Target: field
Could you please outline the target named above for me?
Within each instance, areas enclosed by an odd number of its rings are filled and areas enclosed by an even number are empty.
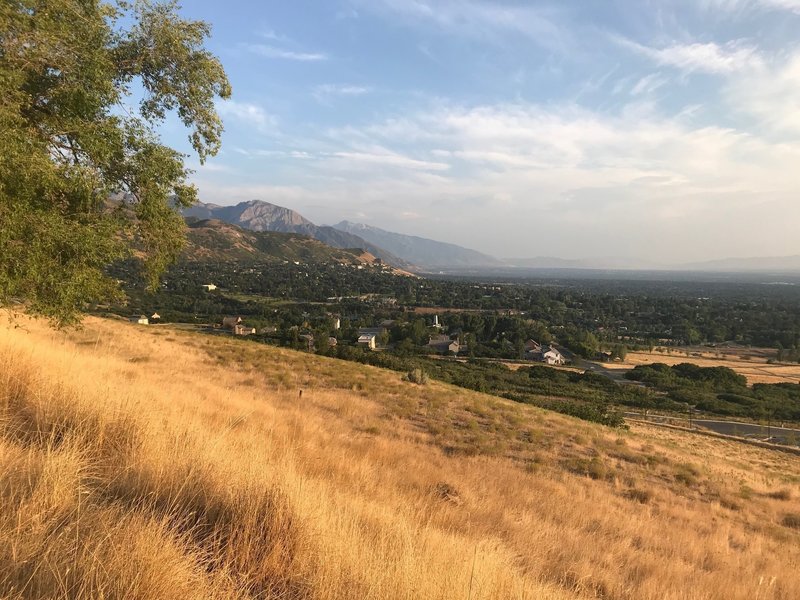
[[[670,430],[636,426],[630,431],[615,430],[435,382],[422,386],[403,381],[399,373],[236,340],[91,318],[80,331],[55,332],[40,323],[20,317],[13,326],[0,325],[0,598],[177,598],[567,599],[795,599],[800,597],[800,462],[795,456]]]
[[[667,349],[663,352],[629,352],[623,362],[609,363],[603,366],[612,369],[631,369],[636,366],[661,362],[670,366],[687,362],[703,367],[725,366],[747,378],[749,384],[758,383],[800,383],[800,364],[768,364],[768,359],[774,359],[775,350],[754,348],[727,348],[711,349],[698,347],[696,348],[679,348]]]

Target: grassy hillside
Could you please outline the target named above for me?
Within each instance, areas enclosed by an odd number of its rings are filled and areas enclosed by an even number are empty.
[[[421,386],[403,381],[395,372],[212,336],[89,318],[81,331],[58,333],[26,319],[0,329],[0,598],[433,598],[794,599],[800,597],[800,459],[795,456],[669,430],[644,427],[622,432],[437,383]]]
[[[289,233],[249,231],[217,220],[190,220],[188,231],[188,245],[183,254],[184,259],[192,261],[247,261],[264,263],[285,261],[295,261],[321,263],[371,264],[375,262],[375,257],[360,249],[342,249],[334,248],[305,235]]]

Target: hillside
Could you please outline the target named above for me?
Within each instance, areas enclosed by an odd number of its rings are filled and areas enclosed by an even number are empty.
[[[318,226],[292,210],[259,200],[254,200],[230,206],[222,206],[199,202],[195,205],[182,211],[185,217],[207,220],[216,219],[246,229],[259,232],[272,232],[295,233],[311,237],[329,246],[342,249],[362,249],[392,266],[403,269],[413,267],[410,263],[375,245],[360,237],[325,226]]]
[[[296,261],[320,263],[374,264],[375,257],[359,248],[351,249],[341,249],[332,247],[305,235],[287,233],[250,231],[214,219],[200,220],[188,219],[188,244],[183,254],[184,260],[197,261],[233,261],[265,263],[287,261]]]
[[[415,265],[429,269],[460,267],[489,267],[503,265],[501,261],[485,254],[453,244],[436,241],[416,236],[405,235],[362,224],[344,221],[332,226],[341,231],[358,236]]]
[[[20,316],[14,326],[0,326],[0,597],[141,599],[270,598],[671,599],[788,600],[800,597],[800,488],[800,460],[795,456],[671,430],[636,426],[627,433],[435,382],[422,387],[401,380],[397,373],[223,337],[89,318],[81,330],[56,332]]]

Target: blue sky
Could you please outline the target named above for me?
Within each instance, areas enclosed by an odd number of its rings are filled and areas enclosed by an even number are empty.
[[[800,0],[627,0],[552,2],[501,0],[302,0],[228,1],[194,0],[184,3],[183,14],[212,23],[211,49],[222,59],[234,87],[233,99],[218,105],[226,126],[222,152],[193,175],[203,201],[227,204],[257,198],[292,208],[320,224],[347,219],[469,246],[497,256],[623,256],[670,263],[727,256],[800,255]],[[185,133],[168,123],[164,139],[185,149]]]

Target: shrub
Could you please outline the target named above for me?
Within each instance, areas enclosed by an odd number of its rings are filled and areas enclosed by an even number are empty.
[[[415,368],[409,372],[406,377],[409,382],[414,383],[420,385],[426,385],[429,380],[429,376],[423,370],[419,368]]]
[[[784,515],[782,520],[782,524],[787,527],[795,529],[800,529],[800,513],[788,513]]]
[[[642,504],[648,503],[652,498],[652,492],[648,490],[636,489],[637,488],[632,488],[627,490],[623,493],[624,497],[633,500]]]
[[[777,490],[767,494],[767,496],[773,499],[785,501],[791,500],[792,496],[791,490],[787,488],[784,488]]]
[[[699,470],[695,466],[688,463],[682,463],[676,467],[675,480],[688,486],[692,486],[696,484],[699,476]]]

